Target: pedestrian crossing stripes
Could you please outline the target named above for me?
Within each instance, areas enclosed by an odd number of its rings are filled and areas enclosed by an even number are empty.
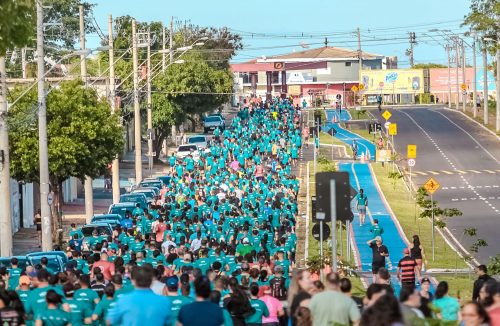
[[[479,170],[475,170],[471,169],[467,170],[460,170],[456,169],[454,170],[436,170],[416,171],[412,171],[411,175],[414,176],[422,176],[443,175],[453,175],[474,174],[500,174],[500,169],[493,170],[489,169]],[[405,172],[409,175],[411,173],[407,172]]]

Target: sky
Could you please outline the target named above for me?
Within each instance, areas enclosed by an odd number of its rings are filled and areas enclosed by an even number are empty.
[[[428,32],[432,29],[448,30],[458,33],[466,31],[460,25],[469,10],[470,0],[386,0],[382,1],[370,0],[343,1],[333,0],[255,0],[251,1],[235,0],[141,0],[89,0],[95,4],[94,13],[97,24],[107,34],[107,21],[109,13],[114,16],[131,15],[139,21],[163,21],[167,26],[172,16],[176,22],[185,22],[202,26],[227,27],[243,36],[244,49],[233,58],[232,62],[243,62],[257,57],[288,53],[323,46],[327,35],[329,46],[333,46],[356,49],[357,45],[356,29],[360,27],[362,51],[398,57],[399,67],[409,67],[409,61],[405,53],[408,46],[408,32],[415,32],[417,44],[414,49],[415,63],[425,63],[430,62],[446,64],[447,59],[444,47],[446,41],[441,32]],[[97,35],[88,35],[87,40],[89,46],[97,46],[100,39]],[[470,59],[473,51],[469,49],[467,55]]]

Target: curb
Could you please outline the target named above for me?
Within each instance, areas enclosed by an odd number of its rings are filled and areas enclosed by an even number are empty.
[[[500,140],[500,136],[499,136],[494,132],[479,122],[469,116],[463,112],[458,110],[446,108],[447,107],[443,107],[444,110],[448,111],[455,112],[459,113],[471,121],[478,125],[486,131],[488,132],[497,138],[497,140]]]

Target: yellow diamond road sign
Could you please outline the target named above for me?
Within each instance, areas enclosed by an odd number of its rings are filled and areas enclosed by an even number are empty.
[[[461,90],[464,91],[467,89],[467,85],[464,83],[463,82],[460,86]]]
[[[440,184],[434,179],[431,176],[423,186],[426,191],[430,194],[432,195],[433,194],[440,188]]]
[[[365,87],[364,84],[359,84],[358,88],[361,92],[362,89],[363,91]]]
[[[383,116],[385,120],[389,120],[392,115],[388,110],[385,110],[382,115]]]
[[[358,87],[355,85],[354,84],[351,88],[351,89],[353,92],[357,92],[358,91]]]

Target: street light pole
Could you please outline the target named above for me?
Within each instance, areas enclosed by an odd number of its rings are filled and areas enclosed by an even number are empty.
[[[173,38],[174,34],[173,25],[173,16],[170,21],[169,40],[169,59],[170,59],[169,63],[172,64],[173,62]],[[177,144],[177,135],[176,128],[177,128],[175,124],[174,123],[171,127],[171,135],[172,141],[176,146]]]
[[[109,57],[110,66],[109,67],[109,78],[110,94],[109,99],[112,113],[116,114],[116,86],[114,65],[113,28],[113,22],[112,15],[109,15],[108,22],[109,36],[108,34]],[[118,203],[120,198],[120,187],[119,164],[119,160],[117,155],[112,162],[112,189],[113,203]]]
[[[464,42],[462,39],[461,43],[462,59],[462,77],[463,75],[462,83],[465,84],[466,84],[466,54],[465,49]],[[466,110],[467,96],[467,92],[463,90],[462,97],[463,102],[462,107],[464,113]]]
[[[38,98],[38,112],[39,134],[39,153],[40,175],[39,179],[40,193],[40,204],[42,224],[42,251],[52,251],[52,218],[48,201],[48,197],[50,189],[49,186],[48,148],[47,133],[47,122],[46,101],[45,86],[43,77],[45,73],[44,62],[44,41],[43,18],[43,0],[36,1],[37,9],[37,42]]]
[[[148,141],[148,159],[149,175],[151,178],[153,166],[153,144],[152,109],[151,86],[151,33],[148,27],[148,35],[147,40],[148,44],[147,51],[147,58],[148,56],[147,63],[147,123],[148,133],[147,137]]]
[[[483,103],[484,109],[483,111],[484,125],[487,126],[489,122],[488,109],[488,73],[487,75],[488,70],[487,51],[486,43],[483,39],[483,46],[482,50],[483,62],[484,67],[483,68],[483,74],[484,79],[483,84],[483,98],[484,96]]]
[[[500,132],[500,33],[498,33],[497,36],[497,41],[496,62],[497,74],[496,83],[496,133]]]
[[[460,56],[459,45],[459,41],[458,37],[454,37],[455,42],[456,58],[456,104],[456,110],[459,110],[459,86],[460,86],[459,79],[459,74]]]
[[[0,255],[3,257],[8,257],[12,255],[12,226],[11,203],[10,171],[9,144],[7,118],[8,109],[7,100],[6,72],[5,57],[0,57],[0,142]]]
[[[91,222],[93,215],[93,195],[92,178],[86,175],[84,182],[85,210],[86,222],[89,223]],[[79,8],[79,12],[80,42],[80,50],[84,51],[86,47],[85,44],[84,7],[80,4]],[[80,57],[81,63],[81,77],[83,81],[85,86],[87,86],[87,76],[86,55],[82,53]]]
[[[141,136],[141,119],[140,115],[139,92],[138,61],[138,56],[136,27],[136,23],[135,18],[132,22],[132,31],[133,53],[133,74],[134,96],[134,121],[135,155],[135,173],[136,181],[137,186],[142,180],[142,159]]]
[[[448,106],[450,110],[452,106],[451,89],[451,75],[450,58],[450,54],[451,46],[448,44],[446,44],[447,57],[448,61]]]
[[[476,79],[477,74],[477,70],[476,49],[476,38],[474,34],[473,44],[472,42],[473,54],[473,75],[474,73],[473,80],[473,104],[472,102],[473,110],[473,117],[476,118],[477,116],[477,77]]]

